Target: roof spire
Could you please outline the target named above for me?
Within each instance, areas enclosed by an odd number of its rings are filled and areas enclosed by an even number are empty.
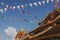
[[[21,25],[21,30],[19,31],[24,31],[23,25],[22,27]]]

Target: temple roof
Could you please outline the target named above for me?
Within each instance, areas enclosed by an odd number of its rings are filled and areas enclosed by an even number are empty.
[[[48,37],[54,36],[58,34],[59,36],[60,34],[60,29],[59,31],[60,27],[60,8],[56,8],[58,9],[53,9],[53,11],[49,13],[41,23],[38,23],[39,25],[40,26],[28,33],[31,38],[31,40],[35,40],[36,39],[37,40],[42,39]],[[27,32],[22,29],[17,33],[16,38],[22,38],[23,36],[23,35]],[[42,23],[44,24],[41,24]]]
[[[42,26],[40,22],[39,26],[40,27],[38,27],[32,31],[28,33],[32,36],[30,37],[32,37],[31,40],[36,40],[34,39],[38,40],[43,39],[49,37],[55,36],[59,36],[60,34],[60,8],[56,8],[58,9],[55,9],[47,15],[45,19],[44,18],[43,23]],[[53,19],[54,20],[50,20],[52,18],[49,17],[53,16],[54,17]],[[51,21],[51,23],[48,23],[49,20]],[[48,22],[45,23],[44,23],[46,21]],[[33,34],[31,34],[31,33],[32,33]],[[48,19],[48,20],[47,20],[47,19]]]
[[[46,25],[48,25],[48,23],[43,24],[45,23],[44,22],[47,22],[47,19],[50,20],[52,19],[50,17],[53,16],[54,18],[53,19],[55,19],[59,14],[60,16],[60,8],[56,8],[58,9],[53,9],[53,11],[48,14],[43,21],[43,22],[37,24],[40,26],[38,27],[29,33],[37,32],[36,31],[40,29],[40,31],[42,27],[42,30],[45,26]],[[41,27],[41,23],[43,23],[42,25]],[[49,23],[49,25],[50,25],[50,24]],[[47,27],[48,26],[46,26],[46,27]]]
[[[27,32],[23,29],[22,28],[19,32],[18,31],[15,39],[18,38],[22,38],[22,36]]]

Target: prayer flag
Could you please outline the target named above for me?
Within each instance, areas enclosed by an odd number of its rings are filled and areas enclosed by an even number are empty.
[[[42,1],[43,4],[45,4],[45,1]]]
[[[34,6],[38,6],[36,2],[32,4],[36,5]]]
[[[24,5],[21,5],[22,9],[24,9]]]
[[[32,3],[28,4],[32,7]]]
[[[38,2],[39,5],[41,5],[41,2]]]

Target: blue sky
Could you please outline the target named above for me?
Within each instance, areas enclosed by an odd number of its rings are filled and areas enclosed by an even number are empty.
[[[16,29],[16,31],[18,31],[22,28],[26,31],[30,31],[34,29],[38,26],[36,22],[33,23],[29,22],[23,22],[19,20],[15,20],[15,18],[25,19],[30,20],[39,21],[37,20],[41,21],[43,21],[38,19],[42,19],[45,18],[46,14],[47,16],[47,11],[49,13],[50,12],[54,9],[54,5],[56,1],[57,0],[54,0],[53,4],[52,2],[46,3],[46,0],[0,0],[0,2],[4,2],[2,3],[7,4],[10,6],[15,6],[22,5],[23,3],[23,5],[27,4],[41,1],[45,1],[45,4],[42,4],[41,7],[38,3],[38,6],[34,6],[34,4],[31,8],[29,5],[23,9],[21,7],[20,11],[23,11],[31,13],[34,15],[35,15],[39,18],[35,18],[29,15],[25,15],[23,14],[21,15],[18,10],[19,9],[13,10],[8,9],[6,13],[0,13],[0,16],[2,16],[6,17],[6,19],[0,18],[0,39],[2,40],[6,39],[4,40],[9,40],[6,38],[8,38],[7,34],[3,31],[9,27],[12,27]],[[0,3],[0,9],[4,9],[5,7],[5,5],[1,5]],[[14,18],[11,20],[9,20],[9,16],[10,17]]]

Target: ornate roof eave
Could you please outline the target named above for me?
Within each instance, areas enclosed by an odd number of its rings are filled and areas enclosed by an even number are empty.
[[[43,39],[48,37],[59,36],[60,34],[60,29],[59,31],[60,27],[59,28],[60,25],[57,25],[55,26],[50,30],[41,35],[34,37],[31,38],[34,39],[38,39],[36,38]]]
[[[43,25],[44,26],[40,27],[37,29],[29,33],[32,33],[37,31],[37,30],[41,30],[42,29],[42,30],[46,28],[51,25],[52,25],[59,19],[60,21],[59,17],[60,19],[60,15],[55,19],[51,22],[51,23]],[[41,28],[41,29],[40,29],[40,28]]]
[[[31,31],[30,33],[36,31],[37,29],[41,28],[41,26],[39,24],[37,28]],[[50,13],[47,14],[47,16],[42,20],[45,21],[50,16]],[[56,12],[58,10],[60,11],[59,9],[54,9]],[[42,27],[43,28],[43,27]]]

